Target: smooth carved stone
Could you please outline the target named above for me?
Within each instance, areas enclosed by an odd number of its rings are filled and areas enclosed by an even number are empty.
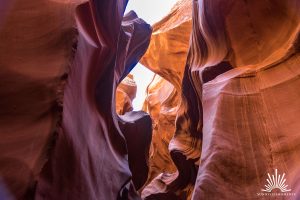
[[[290,199],[298,199],[300,190],[298,182],[299,178],[299,159],[296,155],[300,153],[299,145],[300,137],[299,131],[300,127],[296,117],[300,110],[299,94],[300,81],[299,77],[300,55],[298,53],[285,61],[262,71],[257,71],[250,68],[236,68],[225,73],[214,80],[203,85],[203,125],[203,144],[201,160],[193,199],[238,199],[242,196],[246,199],[262,199],[258,195],[267,183],[267,173],[274,174],[274,169],[278,169],[281,174],[286,173],[286,183],[295,195]],[[229,107],[231,111],[227,112]],[[222,118],[218,116],[227,116]]]
[[[62,109],[61,105],[63,96],[63,89],[69,64],[73,58],[73,46],[76,40],[76,31],[74,28],[75,23],[73,17],[74,5],[67,5],[56,2],[43,0],[32,0],[28,1],[16,0],[1,0],[0,7],[0,110],[0,191],[6,190],[8,194],[4,195],[0,192],[0,199],[32,199],[34,195],[36,182],[41,169],[48,158],[49,149],[54,139],[55,132],[57,132],[57,123],[60,122]]]
[[[292,199],[299,199],[299,159],[296,155],[300,153],[299,145],[300,137],[300,126],[297,120],[300,109],[299,97],[300,79],[299,39],[300,21],[300,2],[296,0],[286,1],[194,1],[193,28],[187,74],[191,77],[182,82],[193,85],[195,94],[199,96],[198,107],[202,107],[202,151],[197,179],[192,199],[196,200],[201,199],[261,199],[260,193],[267,183],[267,173],[274,174],[275,168],[286,175],[286,183],[295,195],[287,198]],[[224,62],[234,67],[233,69],[228,68],[222,71]]]
[[[136,97],[137,87],[137,86],[133,78],[133,75],[129,74],[128,76],[124,78],[120,84],[118,86],[116,92],[116,110],[117,114],[122,115],[126,114],[125,113],[133,110],[132,103],[133,99]]]
[[[192,1],[188,0],[179,0],[174,6],[169,14],[161,20],[153,25],[153,32],[151,37],[151,41],[149,47],[147,51],[140,61],[142,64],[150,69],[173,84],[178,91],[181,87],[181,81],[183,76],[187,53],[188,52],[190,35],[192,27]]]
[[[151,119],[145,112],[129,112],[135,89],[129,91],[121,83],[148,47],[151,28],[132,12],[123,17],[127,0],[25,0],[2,0],[0,4],[0,115],[0,198],[35,199],[140,199],[137,189],[142,190],[142,199],[201,199],[263,199],[257,194],[266,186],[267,173],[274,173],[274,169],[285,175],[288,187],[294,195],[288,199],[296,200],[300,198],[299,142],[300,84],[300,2],[296,0],[241,0],[183,0],[178,2],[169,15],[155,25],[150,46],[141,62],[163,78],[157,76],[148,88],[148,95],[144,108],[153,119],[153,134],[149,162],[148,157],[151,139]],[[74,6],[83,2],[76,10],[76,26],[73,19]],[[75,41],[77,35],[74,26],[79,32],[77,45]],[[77,50],[74,58],[72,48]]]
[[[161,174],[157,177],[144,189],[143,194],[146,199],[165,199],[169,198],[190,199],[262,199],[257,195],[266,183],[266,173],[272,173],[276,167],[282,173],[286,173],[289,184],[295,194],[291,199],[299,199],[299,169],[298,148],[300,127],[296,119],[299,112],[299,57],[300,44],[299,39],[300,2],[296,0],[286,1],[232,1],[223,0],[219,1],[198,0],[193,2],[193,25],[189,51],[183,75],[177,77],[183,82],[177,87],[182,90],[181,101],[177,116],[175,134],[169,145],[170,152],[179,172],[172,174]],[[178,81],[171,80],[169,73],[179,69],[174,61],[186,59],[183,55],[174,58],[172,52],[176,47],[163,49],[158,45],[164,43],[163,37],[164,33],[154,32],[152,44],[142,60],[143,64],[171,82],[176,88]],[[193,184],[193,172],[198,163],[199,169],[193,197],[178,195],[191,176],[189,184]],[[189,165],[188,160],[194,160],[196,165]],[[185,174],[186,179],[180,180],[180,174]],[[166,68],[165,60],[170,60]],[[186,155],[185,159],[181,159],[182,155]]]
[[[183,106],[179,106],[182,102],[180,95],[182,87],[188,88],[194,94],[192,85],[182,85],[182,84],[189,44],[190,34],[192,23],[191,19],[192,7],[192,1],[183,0],[178,2],[167,16],[153,26],[153,32],[148,50],[141,60],[144,65],[158,74],[171,83],[173,88],[166,91],[153,91],[154,94],[149,93],[146,101],[148,111],[154,121],[154,129],[153,138],[150,161],[150,167],[152,163],[150,170],[149,179],[151,183],[145,187],[142,193],[142,197],[147,199],[156,198],[165,198],[165,194],[178,197],[182,199],[191,198],[191,195],[196,177],[197,166],[200,156],[200,136],[199,129],[195,129],[194,125],[198,123],[199,115],[197,105],[197,97],[188,96],[189,103],[195,106],[195,108],[184,112]],[[187,119],[187,115],[191,115],[192,111],[197,116],[192,120]],[[169,160],[171,156],[172,162],[161,164],[162,158]],[[169,121],[164,122],[163,116],[169,112]],[[168,140],[162,141],[163,136],[168,134]],[[176,129],[175,128],[175,117],[181,114],[181,117],[177,118]],[[168,124],[168,130],[164,129],[164,124]],[[169,101],[165,105],[163,97]],[[174,163],[178,171],[174,172]],[[163,173],[152,179],[159,172]],[[166,146],[168,146],[168,151],[166,152]],[[168,105],[172,101],[172,106]],[[164,142],[166,142],[162,145],[158,145]],[[163,146],[163,150],[159,149]]]
[[[229,62],[222,62],[218,64],[217,65],[204,68],[203,67],[203,71],[201,71],[201,76],[203,84],[204,83],[206,83],[214,79],[219,75],[228,71],[232,69],[232,67]]]
[[[127,1],[91,0],[77,7],[76,12],[76,20],[79,33],[76,55],[70,70],[68,81],[64,93],[64,105],[62,125],[49,160],[44,167],[37,186],[36,199],[101,199],[105,200],[114,199],[140,199],[131,180],[132,174],[129,168],[128,157],[134,161],[132,169],[134,169],[135,159],[141,159],[130,155],[133,149],[132,144],[140,147],[139,140],[126,142],[126,138],[132,139],[132,132],[137,127],[142,131],[140,136],[147,134],[146,138],[141,141],[145,149],[140,150],[146,156],[147,144],[151,130],[151,122],[147,116],[128,116],[128,121],[124,118],[125,125],[141,119],[142,124],[132,125],[121,129],[119,125],[120,120],[116,112],[115,103],[115,94],[117,86],[128,73],[147,49],[151,33],[151,27],[142,20],[138,18],[133,11],[122,17]],[[143,184],[139,181],[137,187]]]
[[[153,120],[153,130],[152,141],[150,150],[150,154],[149,165],[150,169],[148,177],[148,182],[152,181],[158,175],[165,172],[170,173],[176,173],[176,168],[172,160],[168,149],[168,145],[172,137],[175,130],[175,120],[178,102],[179,100],[177,93],[173,85],[158,75],[156,75],[152,81],[149,85],[147,89],[147,96],[143,107],[144,111],[148,112]]]
[[[151,142],[152,132],[152,121],[150,117],[147,113],[139,111],[134,111],[132,112],[128,112],[121,116],[120,115],[119,123],[121,130],[125,137],[128,149],[128,153],[129,167],[132,173],[132,180],[135,187],[138,191],[146,182],[148,177],[149,169],[148,163],[149,161],[149,151]]]

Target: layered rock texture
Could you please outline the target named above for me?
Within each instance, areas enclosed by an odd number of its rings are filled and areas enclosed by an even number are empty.
[[[177,90],[180,90],[181,86],[181,82],[184,72],[184,68],[189,45],[189,41],[192,25],[192,1],[186,0],[179,0],[174,6],[169,14],[160,21],[153,25],[153,31],[150,42],[148,50],[142,58],[140,62],[145,66],[165,79],[174,85]]]
[[[197,162],[200,156],[200,140],[192,140],[191,136],[185,135],[190,133],[187,127],[180,127],[180,124],[175,130],[175,118],[182,109],[180,108],[181,100],[182,83],[188,51],[189,45],[190,34],[192,30],[192,2],[187,0],[183,0],[176,3],[169,14],[159,22],[153,25],[153,32],[148,50],[141,60],[141,63],[158,74],[149,86],[147,93],[148,93],[145,103],[146,108],[153,120],[154,126],[151,150],[149,182],[151,181],[144,189],[141,196],[146,199],[156,198],[159,199],[190,199],[197,172]],[[201,137],[198,133],[194,137]]]
[[[187,82],[200,86],[201,90],[195,91],[200,97],[203,110],[202,149],[201,159],[193,199],[262,199],[256,195],[267,183],[267,173],[274,174],[275,169],[279,170],[281,174],[286,173],[286,179],[288,186],[295,195],[284,199],[300,199],[299,184],[300,177],[299,166],[300,159],[295,156],[299,154],[300,125],[294,117],[298,115],[300,107],[300,102],[296,99],[300,98],[299,59],[299,39],[300,1],[290,1],[200,1],[194,3],[194,24],[190,51],[189,70],[191,77]],[[220,75],[214,79],[210,78],[204,81],[209,73],[219,69]],[[234,69],[228,70],[230,64]]]
[[[138,198],[131,180],[131,174],[127,158],[128,149],[125,140],[133,140],[132,134],[121,132],[131,131],[132,122],[128,120],[129,126],[126,125],[126,119],[122,119],[123,124],[120,128],[115,108],[115,92],[118,84],[129,72],[147,48],[151,31],[150,26],[140,19],[132,11],[123,18],[123,14],[126,5],[126,1],[89,1],[77,7],[75,16],[79,33],[77,50],[64,92],[64,107],[62,125],[62,129],[57,138],[55,148],[42,173],[36,192],[37,198],[49,197],[55,199],[61,198],[66,199],[97,199]],[[137,120],[148,116],[136,116]],[[151,126],[151,120],[145,119],[147,123]],[[135,173],[143,173],[143,171],[131,171]],[[142,147],[147,149],[147,144]],[[62,191],[63,186],[68,186]],[[146,134],[146,131],[140,134]]]
[[[168,148],[168,145],[172,137],[175,130],[175,119],[177,112],[179,97],[173,85],[158,75],[155,75],[152,81],[149,85],[147,89],[147,95],[146,99],[144,103],[143,110],[149,113],[152,119],[153,127],[152,141],[151,145],[150,154],[149,164],[150,168],[148,181],[152,181],[155,177],[164,172],[170,173],[174,173],[176,169],[170,156]]]
[[[146,181],[148,172],[147,155],[151,139],[151,118],[143,112],[130,113],[121,118],[116,114],[115,97],[117,86],[128,73],[147,49],[152,28],[132,12],[123,17],[127,1],[88,1],[77,6],[79,2],[63,1],[1,1],[0,39],[1,43],[0,57],[1,71],[1,109],[0,122],[1,132],[0,159],[1,191],[5,189],[8,193],[1,195],[1,199],[10,197],[20,199],[140,199],[135,189],[139,189]],[[136,130],[145,130],[139,134]]]
[[[2,186],[17,199],[33,197],[37,178],[43,166],[48,158],[48,153],[54,139],[54,134],[57,130],[57,125],[61,120],[62,101],[63,89],[69,65],[73,57],[73,53],[72,48],[76,41],[76,30],[74,27],[73,13],[75,5],[68,5],[55,2],[42,0],[22,1],[18,1],[2,0],[0,4],[0,73],[1,80],[0,89],[0,181]],[[0,197],[1,200],[6,198]]]
[[[116,92],[116,112],[120,115],[124,115],[125,113],[133,110],[132,102],[135,97],[136,97],[137,87],[137,86],[133,78],[133,75],[129,74],[128,76],[124,78],[120,84],[118,86]]]
[[[259,194],[267,183],[267,173],[274,174],[276,169],[286,176],[286,181],[293,194],[282,199],[300,199],[299,180],[299,150],[300,127],[295,116],[299,114],[300,105],[297,100],[300,96],[299,83],[299,14],[300,8],[299,1],[208,1],[193,1],[192,33],[183,77],[180,85],[181,93],[180,106],[178,110],[174,135],[169,144],[169,151],[178,170],[178,177],[173,179],[165,173],[157,177],[158,181],[154,181],[143,190],[146,199],[183,199],[187,198],[198,199],[270,199]],[[169,68],[178,69],[178,59],[186,59],[175,52],[176,48],[159,48],[156,41],[164,41],[168,32],[156,32],[154,28],[153,36],[148,51],[142,59],[143,64],[153,70],[172,83],[176,87],[177,77],[168,76],[166,71],[170,72]],[[184,181],[193,179],[195,169],[199,165],[198,175],[195,182],[191,182],[195,187],[190,197],[183,197],[181,192],[185,186]],[[185,34],[176,27],[182,39],[189,35],[187,30]],[[160,23],[173,28],[163,19]],[[171,13],[166,18],[178,18]],[[177,160],[184,156],[180,166]],[[194,159],[194,166],[187,163]],[[190,3],[181,0],[181,5]],[[167,64],[161,60],[169,60]]]
[[[0,8],[0,199],[82,199],[119,200],[129,199],[164,200],[211,200],[290,199],[295,200],[300,199],[300,125],[298,121],[300,110],[300,0],[193,0],[179,0],[166,17],[151,27],[133,12],[124,15],[127,0],[1,0]],[[141,58],[141,63],[156,73],[147,90],[143,111],[133,111],[132,104],[138,86],[129,72]],[[271,179],[276,170],[281,177],[284,173],[286,181],[278,188],[267,180],[269,172]],[[269,196],[279,192],[280,197]]]

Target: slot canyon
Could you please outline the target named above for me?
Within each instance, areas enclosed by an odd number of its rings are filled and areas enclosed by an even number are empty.
[[[300,0],[177,0],[166,15],[151,25],[133,10],[125,12],[129,0],[0,0],[0,200],[30,199],[77,200],[264,200],[300,200],[300,88]],[[154,73],[145,90],[141,108],[135,108],[134,103],[140,86],[137,78],[144,75],[132,72],[141,65]]]

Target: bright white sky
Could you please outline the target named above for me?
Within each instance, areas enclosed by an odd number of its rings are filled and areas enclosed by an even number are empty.
[[[130,10],[134,10],[140,18],[141,18],[151,25],[160,20],[167,15],[173,6],[178,0],[129,0],[125,13],[129,12]],[[133,101],[133,106],[134,110],[141,110],[146,94],[146,89],[153,77],[154,73],[139,63],[138,63],[134,69],[130,73],[134,75],[134,80],[136,81],[137,87],[137,93],[136,97]]]

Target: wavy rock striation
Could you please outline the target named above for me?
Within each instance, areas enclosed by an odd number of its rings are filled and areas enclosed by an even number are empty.
[[[192,2],[188,0],[179,0],[174,6],[169,14],[160,21],[153,25],[153,31],[150,42],[149,47],[145,54],[142,58],[140,62],[145,66],[165,79],[174,85],[177,90],[180,90],[181,86],[181,81],[183,76],[184,70],[184,66],[186,61],[186,57],[189,46],[188,40],[189,41],[192,25],[191,20],[192,16],[191,14],[192,10],[191,8]]]
[[[0,4],[0,157],[0,199],[119,199],[174,200],[178,199],[211,200],[227,199],[234,200],[270,199],[259,194],[267,183],[267,173],[273,174],[275,170],[285,175],[288,187],[294,195],[281,198],[296,200],[300,198],[300,158],[300,125],[298,121],[300,110],[300,0],[254,0],[250,1],[222,0],[180,0],[167,16],[153,26],[154,31],[150,42],[151,27],[132,12],[123,17],[127,0],[2,0]],[[128,74],[145,52],[141,62],[157,74],[149,86],[144,108],[151,116],[142,111],[132,111],[131,102],[135,96],[136,88]]]
[[[275,169],[285,173],[288,184],[296,195],[287,197],[287,199],[299,199],[299,161],[295,155],[299,155],[300,127],[295,117],[299,112],[300,105],[297,100],[300,96],[299,89],[300,84],[299,73],[300,62],[299,57],[299,34],[300,6],[299,1],[204,1],[194,2],[194,11],[192,41],[190,50],[189,71],[191,78],[187,81],[201,88],[195,91],[200,97],[203,110],[203,130],[201,159],[193,199],[263,199],[258,195],[267,183],[267,173],[273,173]],[[210,75],[219,73],[220,75],[213,79]]]
[[[141,199],[136,191],[145,183],[148,173],[147,159],[152,130],[150,116],[143,112],[129,112],[121,117],[117,116],[115,104],[117,86],[127,75],[147,49],[152,28],[132,12],[123,17],[123,13],[127,4],[127,0],[104,1],[94,0],[86,1],[75,8],[82,1],[64,0],[16,0],[0,2],[0,74],[1,78],[0,93],[0,137],[0,198],[34,199]]]
[[[164,158],[171,157],[178,171],[174,173],[173,167],[170,163],[168,171],[162,169],[156,169],[156,174],[159,172],[164,172],[155,178],[142,192],[142,197],[149,199],[153,198],[162,199],[178,198],[183,199],[191,198],[194,183],[196,178],[198,163],[200,156],[200,131],[194,128],[198,121],[198,115],[191,120],[185,120],[187,115],[184,111],[185,106],[180,106],[180,104],[185,104],[189,103],[195,105],[195,109],[191,109],[187,111],[190,116],[195,114],[191,112],[197,112],[197,98],[187,98],[187,102],[182,100],[180,94],[183,87],[193,90],[190,85],[181,85],[184,78],[185,65],[189,46],[189,41],[192,25],[192,1],[183,0],[178,2],[167,16],[153,26],[153,32],[148,50],[141,60],[144,65],[158,74],[171,83],[173,87],[166,92],[157,90],[153,96],[149,93],[148,105],[148,109],[154,121],[160,121],[157,125],[158,133],[154,128],[153,141],[153,152],[160,151],[155,149],[154,143],[159,147],[156,141],[160,141],[164,138],[163,127],[172,126],[168,131],[168,139],[166,143],[169,153],[166,151]],[[176,130],[173,121],[164,121],[158,119],[168,113],[162,108],[168,107],[168,103],[173,105],[167,109],[171,109],[169,118],[174,120],[176,115],[181,114],[177,117]],[[161,110],[154,111],[159,108],[153,100],[155,96],[168,98],[164,104],[164,99],[155,101],[161,101]],[[163,165],[158,165],[160,154],[153,156],[151,163],[156,163],[156,167],[163,167]],[[162,88],[166,85],[162,83]],[[169,97],[166,96],[169,92]]]
[[[126,114],[125,113],[133,110],[132,103],[133,99],[136,97],[137,87],[137,86],[133,78],[133,75],[129,74],[128,76],[124,78],[120,84],[118,86],[116,92],[116,110],[117,114],[122,115]]]
[[[299,16],[300,10],[299,1],[294,0],[288,1],[230,1],[224,0],[216,1],[202,0],[193,2],[193,8],[192,33],[187,57],[183,54],[178,54],[174,51],[177,47],[167,48],[162,47],[174,42],[176,38],[187,38],[188,34],[182,30],[180,24],[174,29],[177,33],[170,31],[170,35],[179,35],[165,42],[169,31],[156,31],[155,26],[149,49],[142,59],[143,64],[157,73],[181,90],[181,98],[176,120],[174,135],[169,144],[170,154],[178,170],[177,177],[171,174],[164,173],[152,181],[143,191],[143,196],[150,199],[263,199],[258,194],[266,183],[267,173],[272,173],[276,169],[287,174],[287,180],[295,195],[288,199],[299,199],[299,171],[297,167],[300,161],[297,157],[299,149],[300,126],[295,117],[298,116],[300,106],[297,100],[299,96]],[[158,24],[168,30],[170,18],[178,19],[177,15],[171,14]],[[182,192],[190,185],[196,184],[192,196],[184,196]],[[186,65],[176,61],[186,59]],[[196,179],[197,164],[199,167],[198,174]],[[185,8],[182,3],[178,10]],[[183,73],[175,72],[178,68]],[[153,115],[154,121],[158,118]],[[179,48],[184,46],[179,44]]]
[[[153,128],[152,141],[150,151],[150,156],[149,163],[150,169],[148,178],[148,182],[153,180],[157,176],[162,173],[172,173],[176,172],[176,168],[172,160],[168,149],[168,145],[173,136],[175,129],[175,121],[176,113],[178,105],[179,97],[176,90],[172,84],[156,74],[152,81],[149,85],[147,89],[147,96],[143,108],[147,112],[148,112],[153,120]]]
[[[44,169],[37,188],[37,198],[66,199],[139,199],[131,180],[131,175],[127,157],[127,153],[126,138],[129,134],[122,133],[115,107],[115,92],[118,84],[129,72],[147,48],[151,32],[150,26],[140,19],[132,11],[123,17],[126,1],[96,1],[92,0],[77,7],[76,12],[76,21],[79,32],[78,45],[74,61],[71,67],[68,80],[64,94],[64,106],[62,126],[50,159]],[[145,123],[151,129],[151,120],[147,119]],[[131,127],[127,127],[127,132]]]

